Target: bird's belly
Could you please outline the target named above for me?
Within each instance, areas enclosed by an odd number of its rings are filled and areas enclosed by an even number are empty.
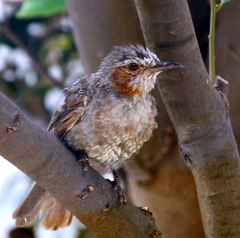
[[[103,138],[99,138],[102,142],[102,140],[106,141],[101,146],[98,144],[94,146],[88,147],[86,151],[91,159],[96,163],[101,165],[105,167],[108,166],[112,168],[113,169],[117,169],[121,167],[128,159],[139,150],[142,144],[142,142],[137,141],[137,138],[122,139],[119,143],[112,141],[115,139],[111,138],[108,138],[104,137]]]
[[[95,114],[95,117],[85,116],[84,121],[80,122],[72,128],[66,136],[67,143],[69,143],[76,150],[85,150],[90,158],[96,163],[106,167],[110,167],[114,169],[118,169],[140,149],[143,143],[149,139],[154,128],[156,128],[155,115],[156,117],[156,111],[151,110],[149,106],[138,108],[137,106],[133,109],[123,112],[121,107],[115,105],[110,107],[104,107]]]

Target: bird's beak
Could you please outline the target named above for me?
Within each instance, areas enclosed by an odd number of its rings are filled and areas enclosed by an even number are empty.
[[[157,61],[156,62],[155,66],[151,67],[150,69],[156,72],[159,71],[164,71],[169,69],[178,68],[184,67],[184,66],[178,63],[173,62]]]

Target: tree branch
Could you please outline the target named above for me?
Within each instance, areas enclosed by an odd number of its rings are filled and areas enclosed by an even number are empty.
[[[216,5],[215,0],[210,0],[211,9],[210,20],[210,24],[209,40],[209,76],[212,83],[216,82],[215,81],[216,74],[215,69],[215,59],[216,61],[215,52],[215,37],[216,19],[217,8]]]
[[[91,168],[84,173],[82,169],[82,164],[77,161],[72,153],[67,150],[62,144],[53,134],[38,127],[28,120],[18,108],[0,92],[0,154],[6,159],[25,173],[55,197],[64,206],[69,210],[91,230],[96,237],[104,238],[109,237],[116,237],[123,238],[130,237],[134,238],[141,237],[161,237],[161,233],[157,230],[151,213],[141,208],[135,206],[129,201],[125,204],[118,205],[118,197],[116,191],[112,191],[112,185]]]
[[[185,66],[184,70],[164,73],[161,74],[161,80],[159,80],[159,89],[168,112],[177,132],[179,140],[179,145],[183,159],[192,172],[196,183],[205,232],[207,237],[239,237],[240,229],[239,225],[240,219],[239,209],[240,203],[240,172],[239,155],[229,119],[226,102],[210,82],[209,78],[202,60],[198,47],[187,3],[185,0],[176,1],[172,0],[167,1],[139,0],[135,0],[146,43],[149,48],[157,53],[162,59],[178,62]],[[180,76],[181,80],[176,80]]]

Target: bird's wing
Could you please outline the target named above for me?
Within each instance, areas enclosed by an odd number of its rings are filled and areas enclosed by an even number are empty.
[[[50,131],[57,135],[59,138],[63,138],[66,133],[79,121],[80,121],[86,110],[86,108],[88,104],[91,99],[91,97],[88,93],[88,88],[83,86],[79,82],[66,89],[65,99],[63,105],[59,107],[53,116],[50,122],[48,129]]]

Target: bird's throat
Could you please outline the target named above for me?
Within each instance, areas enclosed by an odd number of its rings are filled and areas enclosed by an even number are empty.
[[[131,75],[124,70],[125,69],[119,68],[118,68],[111,74],[112,80],[112,86],[118,91],[125,95],[137,95],[145,93],[141,89],[137,87],[133,88],[130,84],[131,79],[132,75]]]

